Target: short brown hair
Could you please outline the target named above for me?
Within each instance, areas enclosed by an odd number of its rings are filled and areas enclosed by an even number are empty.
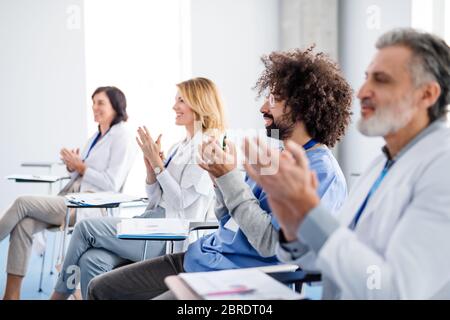
[[[116,87],[112,86],[104,86],[102,87],[98,87],[91,96],[92,100],[96,94],[103,92],[107,95],[112,107],[116,113],[115,117],[110,125],[111,127],[114,125],[123,121],[125,122],[128,120],[128,116],[126,108],[127,106],[126,98],[124,94],[121,90]]]
[[[303,51],[299,49],[283,52],[274,52],[267,56],[261,57],[265,70],[257,82],[255,87],[260,97],[268,88],[278,101],[285,101],[285,107],[290,106],[291,112],[285,116],[291,117],[291,121],[302,121],[309,135],[318,142],[332,147],[342,138],[349,123],[351,115],[352,89],[343,77],[336,63],[332,62],[324,53],[313,53],[313,46]]]

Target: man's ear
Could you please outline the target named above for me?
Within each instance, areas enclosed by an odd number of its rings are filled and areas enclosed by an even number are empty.
[[[441,88],[438,82],[434,81],[428,83],[423,86],[421,91],[422,91],[421,97],[420,106],[426,109],[427,109],[435,104],[438,100],[441,94]]]

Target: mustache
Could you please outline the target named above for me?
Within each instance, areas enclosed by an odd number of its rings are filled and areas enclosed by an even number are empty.
[[[268,113],[262,112],[263,117],[265,118],[269,118],[273,120],[274,120],[274,119],[273,115],[272,115]]]
[[[374,108],[375,106],[374,102],[369,98],[364,98],[360,100],[360,105],[362,106]]]

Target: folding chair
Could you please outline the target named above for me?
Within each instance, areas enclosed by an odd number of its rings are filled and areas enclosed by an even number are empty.
[[[65,244],[67,236],[72,233],[73,227],[69,227],[70,219],[70,209],[87,208],[80,206],[70,205],[70,207],[68,206],[66,213],[65,221],[63,230],[56,226],[45,229],[50,232],[60,233],[62,230],[62,239],[59,247],[58,252],[57,264],[62,263],[64,256],[65,248]],[[43,254],[43,259],[41,268],[39,284],[39,292],[42,292],[42,286],[44,270],[45,260],[45,256],[46,250]],[[107,209],[108,216],[113,217],[113,209],[118,208],[120,209],[120,203],[115,206],[99,206],[95,208],[102,208]],[[52,255],[51,260],[50,275],[53,275],[54,256],[56,247],[56,238],[58,234],[55,235],[55,240],[53,244]],[[122,185],[119,191],[121,193],[125,187],[128,177],[133,166],[130,166],[126,176]],[[93,206],[89,206],[89,208],[94,208]]]
[[[59,189],[62,189],[62,184],[63,180],[69,179],[69,177],[62,176],[55,181],[44,181],[24,179],[14,179],[16,183],[48,184],[48,192],[47,190],[48,195],[52,195],[53,191],[53,185],[57,182],[59,182]],[[33,168],[48,168],[48,173],[51,177],[54,167],[60,165],[64,164],[60,162],[25,162],[20,164],[22,167]],[[43,292],[42,288],[43,272],[45,264],[46,252],[45,248],[44,251],[41,255],[42,259],[39,286],[38,292]],[[53,255],[55,248],[55,243],[53,249]],[[53,274],[52,270],[50,274]]]
[[[145,260],[147,252],[148,241],[164,241],[168,242],[169,246],[168,253],[170,254],[174,253],[174,242],[180,241],[184,241],[190,237],[188,236],[193,232],[197,232],[201,230],[213,230],[218,228],[218,223],[215,221],[192,221],[189,225],[189,234],[184,236],[167,236],[163,238],[160,236],[155,236],[151,235],[141,236],[138,238],[130,236],[131,237],[121,236],[121,240],[139,240],[144,241],[144,247],[143,252],[141,257],[141,261]]]
[[[320,282],[322,280],[321,273],[312,271],[307,271],[299,269],[297,271],[291,272],[278,272],[270,273],[272,272],[266,273],[270,276],[276,280],[284,284],[291,286],[296,292],[301,293],[303,284],[308,283]]]

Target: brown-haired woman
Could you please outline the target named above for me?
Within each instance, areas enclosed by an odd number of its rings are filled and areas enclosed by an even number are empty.
[[[7,265],[7,281],[4,299],[19,299],[22,281],[27,270],[33,242],[33,235],[44,230],[49,227],[60,225],[64,222],[65,213],[67,208],[63,196],[68,193],[76,192],[119,191],[124,183],[135,154],[135,147],[125,124],[127,117],[125,95],[117,87],[100,87],[95,90],[92,96],[92,108],[94,119],[98,124],[98,131],[88,141],[82,153],[77,150],[62,149],[60,155],[66,166],[71,178],[69,182],[57,196],[22,196],[16,199],[12,206],[4,213],[0,220],[0,241],[10,235],[10,240]]]

